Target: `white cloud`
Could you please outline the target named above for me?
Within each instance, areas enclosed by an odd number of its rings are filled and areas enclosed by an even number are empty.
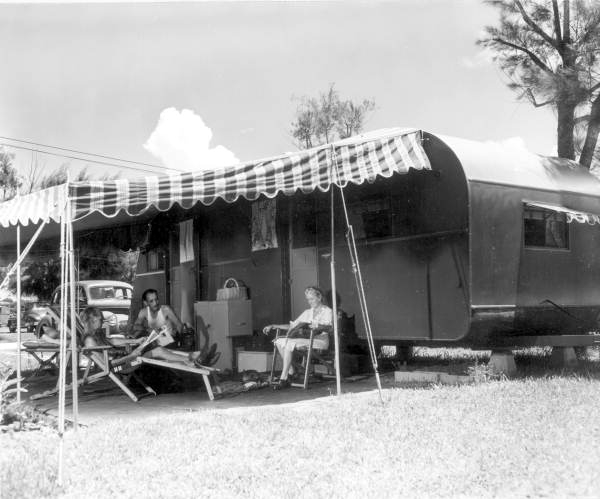
[[[184,109],[180,112],[174,108],[167,108],[161,112],[158,123],[156,127],[144,145],[145,149],[161,160],[166,167],[170,169],[182,171],[212,170],[239,163],[238,159],[233,152],[221,145],[210,147],[213,136],[212,130],[206,125],[201,117],[190,110]]]
[[[494,53],[491,49],[484,48],[477,52],[474,56],[468,57],[463,57],[461,60],[461,65],[469,69],[474,69],[488,66],[492,64],[494,59]]]

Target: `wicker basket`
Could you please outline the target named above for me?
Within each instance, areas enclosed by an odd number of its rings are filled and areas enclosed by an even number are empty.
[[[228,278],[224,283],[222,288],[218,288],[216,298],[218,301],[229,300],[246,300],[248,296],[247,292],[247,288],[242,281],[241,285],[235,278]]]

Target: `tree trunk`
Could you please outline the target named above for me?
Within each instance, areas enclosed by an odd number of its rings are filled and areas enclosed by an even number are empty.
[[[579,163],[587,168],[590,168],[600,132],[600,95],[598,95],[594,101],[591,108],[590,117],[588,124],[585,142],[579,159]]]
[[[575,160],[575,157],[573,135],[574,131],[574,125],[575,105],[568,99],[560,99],[557,108],[557,119],[558,123],[557,132],[557,151],[559,157]]]

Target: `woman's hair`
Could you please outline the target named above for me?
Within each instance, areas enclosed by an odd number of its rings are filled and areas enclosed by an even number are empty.
[[[82,314],[82,319],[85,323],[89,325],[91,319],[95,317],[98,318],[102,320],[103,319],[103,315],[101,311],[96,307],[94,307],[90,306],[85,309]]]
[[[321,301],[323,301],[323,293],[318,287],[314,286],[308,286],[305,290],[305,296],[307,296],[312,295],[316,297]]]

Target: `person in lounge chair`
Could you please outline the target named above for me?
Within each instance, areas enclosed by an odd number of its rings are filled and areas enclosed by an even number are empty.
[[[333,316],[332,309],[323,303],[323,293],[318,287],[310,286],[305,289],[305,297],[310,307],[301,314],[296,320],[292,321],[288,324],[270,325],[265,327],[262,332],[266,334],[273,329],[277,329],[288,330],[288,336],[277,338],[274,342],[283,360],[283,366],[281,376],[278,385],[275,385],[276,390],[282,388],[289,386],[288,376],[294,374],[294,369],[292,364],[293,354],[294,350],[299,346],[309,346],[310,342],[308,338],[294,337],[291,331],[303,325],[310,328],[316,328],[320,329],[331,327],[333,323]],[[313,341],[313,348],[325,350],[329,345],[329,334],[325,331],[314,336]],[[289,337],[291,333],[293,337]]]
[[[87,307],[82,314],[82,318],[84,325],[84,334],[82,340],[84,347],[90,347],[108,345],[117,347],[124,344],[132,342],[131,340],[116,338],[107,338],[102,327],[103,318],[102,313],[97,307]],[[130,352],[126,358],[134,358],[141,355],[146,357],[175,362],[183,363],[192,367],[198,366],[202,354],[199,352],[181,352],[169,349],[161,346],[157,346],[152,343],[147,345],[143,345],[145,337],[141,337],[137,339],[140,345]]]
[[[170,334],[181,333],[185,325],[180,320],[172,309],[167,305],[161,305],[159,301],[157,289],[146,289],[142,295],[143,308],[139,312],[133,326],[133,333],[136,338],[141,335],[145,336],[153,330],[158,331],[165,327]]]
[[[155,289],[146,289],[142,296],[144,306],[140,311],[133,326],[133,338],[145,337],[153,331],[165,330],[172,336],[176,333],[181,334],[185,326],[169,306],[159,304],[158,293]],[[187,353],[169,349],[167,345],[159,346],[153,343],[145,348],[143,356],[170,361],[188,362],[196,365],[211,366],[218,360],[218,352],[216,352],[216,343],[208,352],[198,351]]]

